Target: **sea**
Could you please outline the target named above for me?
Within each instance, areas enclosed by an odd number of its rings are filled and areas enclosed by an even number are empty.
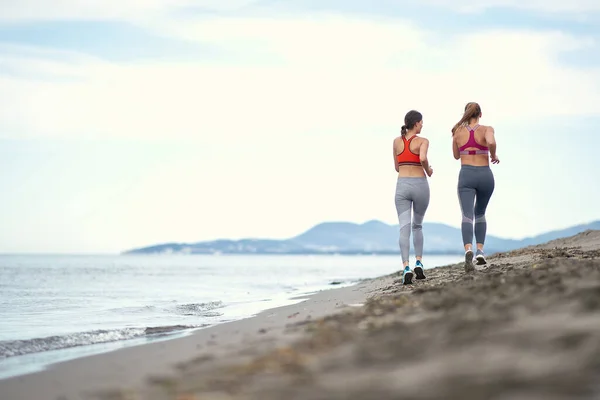
[[[251,317],[264,310],[302,301],[312,293],[351,285],[365,279],[397,272],[402,268],[399,256],[381,255],[92,255],[0,255],[0,379],[40,371],[55,363],[155,341],[174,339],[214,325]],[[461,261],[458,255],[426,256],[425,269]]]

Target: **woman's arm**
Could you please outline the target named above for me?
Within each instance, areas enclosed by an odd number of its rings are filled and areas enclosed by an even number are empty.
[[[396,172],[399,172],[399,166],[396,157],[396,144],[397,138],[395,138],[393,142],[393,154],[394,164]]]
[[[430,178],[433,172],[433,171],[428,162],[427,154],[429,145],[429,143],[428,139],[422,138],[422,142],[419,148],[420,161],[423,168]]]
[[[453,155],[456,160],[459,160],[460,158],[460,150],[455,138],[453,135],[452,141]]]
[[[496,153],[497,146],[496,144],[494,127],[488,126],[485,133],[485,138],[488,148],[489,148],[490,156],[492,163],[495,164],[499,163],[499,160]]]

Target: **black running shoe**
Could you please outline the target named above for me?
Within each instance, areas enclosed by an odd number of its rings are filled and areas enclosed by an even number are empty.
[[[467,250],[465,253],[465,261],[464,268],[466,273],[475,271],[475,268],[473,262],[473,258],[474,254],[472,250]]]
[[[424,268],[420,260],[417,260],[414,268],[414,272],[417,280],[421,280],[426,279],[425,275],[424,274]]]
[[[476,252],[476,257],[477,265],[483,265],[487,263],[485,256],[482,250],[478,249]]]

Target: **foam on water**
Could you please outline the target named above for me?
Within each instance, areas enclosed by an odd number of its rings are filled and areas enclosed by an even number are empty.
[[[56,362],[187,334],[195,329],[250,317],[267,309],[300,302],[305,295],[322,290],[347,286],[359,280],[397,272],[400,264],[399,258],[392,256],[242,256],[172,255],[150,256],[60,256],[0,255],[0,374],[0,378],[34,371]],[[426,268],[459,261],[460,256],[437,256],[428,258]]]
[[[16,340],[0,341],[0,359],[5,358],[33,353],[94,344],[111,342],[136,338],[148,335],[164,334],[187,329],[198,328],[194,326],[174,325],[176,326],[149,327],[143,328],[128,328],[112,330],[101,330],[41,338],[37,338],[26,340]]]

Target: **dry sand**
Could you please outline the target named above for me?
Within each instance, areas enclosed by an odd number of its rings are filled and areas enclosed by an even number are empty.
[[[409,286],[401,286],[394,276],[381,277],[352,287],[322,292],[299,304],[266,311],[256,317],[203,330],[184,338],[140,346],[58,364],[43,372],[0,381],[0,400],[70,399],[154,400],[299,399],[503,399],[600,399],[600,231],[587,231],[576,236],[489,257],[488,266],[467,275],[460,264],[426,270],[428,280]]]

